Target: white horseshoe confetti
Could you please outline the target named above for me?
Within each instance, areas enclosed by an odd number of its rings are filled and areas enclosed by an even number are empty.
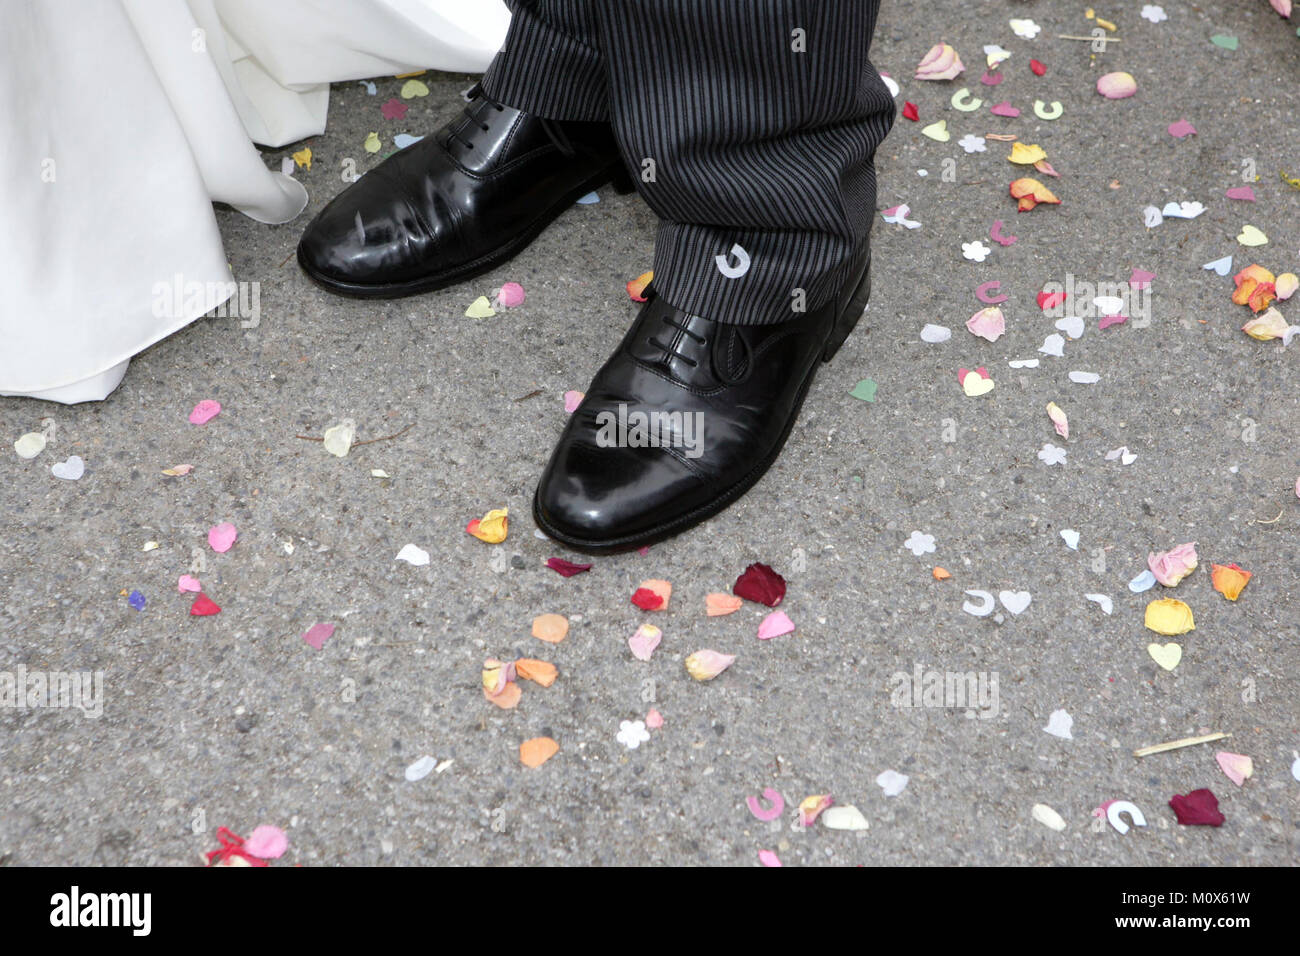
[[[964,602],[962,608],[966,613],[980,617],[986,616],[993,612],[995,604],[994,596],[989,592],[981,590],[966,590],[965,594],[979,599],[984,603],[978,604],[968,601]]]
[[[733,244],[729,254],[737,258],[737,265],[733,267],[726,256],[721,255],[715,256],[715,263],[722,274],[728,278],[734,279],[743,276],[749,270],[751,262],[749,254],[738,244]]]
[[[950,102],[951,106],[955,109],[964,112],[971,112],[979,109],[983,105],[983,100],[979,98],[970,99],[970,91],[966,88],[962,88],[952,95]]]
[[[1049,121],[1057,119],[1063,114],[1063,106],[1060,101],[1052,101],[1050,113],[1046,108],[1044,102],[1040,100],[1035,100],[1033,107],[1034,113],[1038,118]]]
[[[1127,812],[1130,816],[1134,825],[1140,827],[1147,826],[1144,816],[1139,808],[1129,801],[1114,801],[1107,807],[1106,816],[1108,821],[1121,835],[1127,833],[1131,827],[1121,819],[1120,814]]]

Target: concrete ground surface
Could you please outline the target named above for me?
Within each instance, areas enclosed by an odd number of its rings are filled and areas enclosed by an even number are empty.
[[[866,321],[818,377],[782,458],[743,501],[691,533],[565,579],[543,565],[550,556],[584,559],[534,535],[530,494],[564,421],[563,392],[584,389],[636,313],[623,284],[651,266],[655,218],[635,194],[574,207],[513,263],[457,289],[387,303],[336,299],[305,280],[291,254],[303,226],[341,188],[346,159],[372,169],[400,133],[427,134],[455,115],[471,76],[432,74],[402,121],[380,115],[403,81],[337,85],[325,135],[266,155],[270,167],[308,144],[310,208],[297,222],[273,228],[223,208],[217,214],[236,279],[260,283],[260,325],[206,317],[135,358],[122,387],[105,402],[74,407],[0,399],[6,443],[54,419],[56,440],[34,461],[4,456],[0,553],[0,671],[103,671],[103,713],[0,707],[0,862],[22,864],[196,865],[219,828],[284,827],[290,848],[274,865],[577,864],[757,865],[764,849],[786,864],[1293,865],[1300,855],[1297,698],[1300,546],[1300,342],[1256,341],[1239,331],[1252,312],[1231,302],[1232,273],[1255,261],[1276,273],[1300,270],[1300,192],[1295,110],[1300,58],[1296,27],[1261,2],[1165,3],[1168,19],[1150,23],[1134,2],[1095,8],[1118,27],[1104,53],[1058,35],[1089,36],[1084,4],[1038,1],[953,6],[886,0],[872,56],[921,115],[898,123],[877,155],[880,212],[906,202],[917,229],[876,219],[874,297]],[[1100,329],[1095,315],[1059,359],[1037,351],[1055,323],[1034,300],[1047,282],[1127,283],[1134,268],[1151,272],[1150,318]],[[759,642],[762,605],[709,619],[703,603],[757,560],[785,575],[794,633]],[[997,703],[984,718],[959,706],[896,707],[897,676],[918,670],[997,678]],[[523,682],[519,708],[501,711],[483,698],[479,673],[485,658],[545,658],[560,669],[552,687]],[[1201,565],[1175,589],[1130,592],[1149,555],[1195,540]],[[859,809],[870,825],[861,833],[791,825],[798,801],[819,793]],[[1008,163],[1009,141],[967,154],[960,139],[1003,132],[1042,146],[1060,179]],[[1000,280],[1008,332],[991,344],[961,327],[980,306],[975,287]],[[1156,597],[1186,601],[1196,630],[1163,638],[1144,628],[1144,609]],[[1227,821],[1220,827],[1178,825],[1169,799],[1210,787]],[[942,38],[959,50],[967,71],[947,83],[911,79],[927,49]],[[1030,592],[1028,608],[977,617],[963,611],[967,590]],[[360,442],[410,430],[335,458],[307,439],[352,418]],[[1025,174],[1041,179],[1063,202],[1018,214],[1007,184]],[[738,655],[733,667],[707,684],[687,676],[684,657],[704,647]],[[497,548],[465,534],[465,523],[498,506],[510,508],[509,538]],[[512,280],[527,290],[524,305],[472,320],[465,308]],[[1149,823],[1122,836],[1091,813],[1113,799],[1134,801]],[[1255,575],[1235,603],[1212,589],[1209,565],[1236,563]],[[673,582],[668,611],[643,613],[628,598],[651,577]],[[648,664],[632,658],[626,640],[646,620],[663,628],[663,643]],[[222,613],[192,618],[176,578],[196,575]],[[1136,747],[1219,730],[1232,738],[1140,759]],[[532,618],[548,611],[570,618],[568,638],[553,646],[530,636]],[[1136,96],[1108,101],[1094,91],[1098,76],[1120,69],[1136,77]],[[1205,212],[1146,228],[1143,207],[1195,200]],[[520,765],[521,741],[550,735],[560,752],[537,770]],[[1215,764],[1219,749],[1253,758],[1254,775],[1238,788]],[[654,707],[665,722],[634,750],[615,737]],[[762,823],[745,805],[767,787],[784,795],[785,813]],[[996,88],[981,84],[985,43],[1011,50]],[[957,371],[984,366],[997,384],[989,395],[966,397]],[[1182,662],[1167,672],[1147,654],[1150,642],[1181,644]],[[237,544],[218,555],[205,538],[220,521],[238,526]],[[84,478],[59,481],[49,467],[75,453],[87,462]],[[201,399],[220,400],[224,411],[202,428],[186,419]],[[319,621],[338,626],[319,652],[299,636]],[[1044,407],[1053,400],[1069,415],[1069,439],[1055,434]],[[403,773],[423,755],[449,765],[412,782]],[[408,542],[430,552],[423,568],[393,560]],[[1058,709],[1074,720],[1070,740],[1044,731]],[[985,105],[963,113],[948,102],[963,85]],[[876,781],[888,769],[909,777],[895,797]],[[921,341],[927,322],[953,329],[946,343]],[[1252,249],[1236,241],[1246,223],[1270,240]],[[1059,120],[1036,118],[1033,100],[1063,105]],[[1057,811],[1064,831],[1035,820],[1036,803]],[[934,536],[934,553],[912,554],[913,532]],[[878,384],[873,403],[849,395],[863,378]],[[994,219],[1019,241],[1003,247],[988,237]],[[1017,37],[1011,18],[1033,18],[1041,33]],[[1067,450],[1063,465],[1039,460],[1046,443]],[[962,257],[975,239],[992,250],[982,263]],[[1024,111],[1015,119],[988,112],[1001,99]],[[1185,118],[1197,133],[1178,139],[1166,127]],[[944,118],[948,143],[920,133]],[[1123,445],[1137,456],[1130,465],[1104,456]],[[1201,265],[1231,254],[1226,277]],[[1071,382],[1074,370],[1099,373],[1096,385]],[[1300,297],[1278,309],[1300,325]],[[1249,183],[1255,202],[1224,195]],[[1109,595],[1111,615],[1084,594]]]

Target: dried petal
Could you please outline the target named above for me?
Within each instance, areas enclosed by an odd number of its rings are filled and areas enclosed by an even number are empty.
[[[1255,317],[1250,320],[1241,327],[1242,331],[1256,340],[1265,341],[1287,337],[1289,326],[1283,316],[1274,308],[1269,308],[1263,315]]]
[[[1109,99],[1117,99],[1129,97],[1135,94],[1137,87],[1134,77],[1126,72],[1119,71],[1106,74],[1099,78],[1096,86],[1098,93]]]
[[[719,592],[715,592],[706,595],[706,612],[708,617],[729,615],[740,609],[743,604],[742,598]]]
[[[1211,578],[1214,589],[1223,594],[1225,598],[1235,602],[1252,576],[1251,572],[1244,570],[1234,563],[1227,565],[1211,564]]]
[[[549,737],[538,737],[522,742],[519,749],[521,763],[533,769],[539,767],[556,754],[559,749],[558,743]]]
[[[925,80],[947,80],[952,79],[965,70],[957,51],[951,46],[942,42],[932,46],[916,69],[915,78]]]
[[[1013,181],[1009,189],[1011,196],[1019,200],[1018,205],[1018,211],[1025,211],[1032,210],[1038,203],[1059,204],[1060,200],[1044,185],[1035,179],[1026,177]]]
[[[554,664],[537,659],[523,658],[515,661],[514,665],[517,675],[520,679],[529,680],[544,687],[550,687],[558,677],[558,670]]]
[[[765,640],[793,632],[795,626],[788,616],[782,611],[774,611],[765,617],[758,629],[758,639]]]
[[[1278,275],[1275,281],[1275,291],[1277,299],[1282,300],[1288,300],[1300,287],[1300,280],[1295,273],[1288,272]]]
[[[1166,587],[1174,587],[1193,570],[1197,567],[1198,560],[1194,542],[1179,545],[1169,551],[1157,554],[1149,552],[1148,565],[1157,580]]]
[[[1005,331],[1005,317],[1001,309],[996,306],[989,306],[973,314],[967,322],[966,327],[972,334],[992,342],[996,341]]]
[[[1253,760],[1249,756],[1220,751],[1216,755],[1216,761],[1225,774],[1239,787],[1243,785],[1245,779],[1253,776]]]
[[[1054,425],[1056,431],[1061,437],[1069,439],[1069,428],[1068,419],[1065,413],[1053,402],[1049,402],[1046,407],[1047,414]]]
[[[828,794],[808,796],[799,804],[798,813],[800,825],[804,827],[812,826],[823,811],[833,805],[833,798]]]
[[[518,704],[522,696],[522,692],[518,684],[509,681],[498,694],[489,694],[485,687],[484,695],[487,700],[501,709],[505,710],[514,709]]]
[[[647,588],[641,587],[632,593],[631,600],[632,603],[643,610],[661,610],[663,605],[663,600],[662,596]]]
[[[1193,615],[1189,606],[1183,602],[1175,599],[1164,598],[1150,602],[1146,609],[1144,622],[1146,627],[1162,635],[1173,636],[1183,634],[1195,629]]]
[[[481,540],[491,544],[499,544],[506,539],[508,531],[508,508],[490,510],[480,519],[474,519],[468,524],[466,529],[469,534]]]
[[[772,607],[778,606],[784,598],[786,591],[786,583],[783,577],[766,564],[753,563],[739,576],[733,587],[733,592],[736,596]]]
[[[736,659],[734,655],[725,654],[709,649],[705,649],[695,652],[686,658],[685,665],[688,672],[694,679],[701,681],[711,680],[728,668]]]
[[[557,572],[564,577],[569,577],[589,571],[593,565],[589,563],[587,564],[577,564],[558,557],[553,557],[546,560],[546,566]]]
[[[559,643],[566,637],[569,627],[568,620],[562,614],[548,613],[539,616],[534,619],[532,625],[532,635],[537,638],[550,643]]]
[[[655,649],[659,646],[662,636],[662,631],[656,626],[649,624],[642,624],[628,640],[629,647],[636,658],[642,661],[649,661]]]
[[[946,580],[952,577],[951,573],[941,566],[935,566],[932,571],[932,575],[935,580]]]
[[[499,660],[490,658],[484,661],[481,678],[483,689],[490,697],[502,692],[513,678],[515,672],[513,664],[507,664]]]
[[[1046,153],[1041,147],[1035,144],[1028,144],[1018,141],[1012,144],[1011,154],[1007,157],[1010,162],[1025,165],[1032,165],[1046,159]]]
[[[1179,823],[1185,825],[1207,825],[1219,827],[1226,819],[1218,809],[1218,801],[1209,789],[1205,788],[1192,791],[1186,795],[1176,795],[1170,799],[1169,804],[1174,811]]]
[[[646,287],[653,279],[654,274],[653,271],[647,271],[636,278],[628,281],[626,285],[627,291],[632,300],[638,302],[645,302],[644,292]]]

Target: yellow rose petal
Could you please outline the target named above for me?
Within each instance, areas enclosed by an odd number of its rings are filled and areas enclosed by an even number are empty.
[[[1146,627],[1162,635],[1171,636],[1187,633],[1195,628],[1192,610],[1187,604],[1179,600],[1166,598],[1155,600],[1149,603],[1146,609],[1144,622]]]

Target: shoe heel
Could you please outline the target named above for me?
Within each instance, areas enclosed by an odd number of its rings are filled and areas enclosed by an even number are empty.
[[[617,164],[612,174],[611,184],[616,193],[620,195],[626,195],[636,191],[636,187],[631,175],[621,162]]]
[[[824,347],[822,358],[823,363],[829,363],[853,330],[862,316],[869,302],[871,288],[870,261],[869,256],[865,269],[847,305],[838,317]]]

